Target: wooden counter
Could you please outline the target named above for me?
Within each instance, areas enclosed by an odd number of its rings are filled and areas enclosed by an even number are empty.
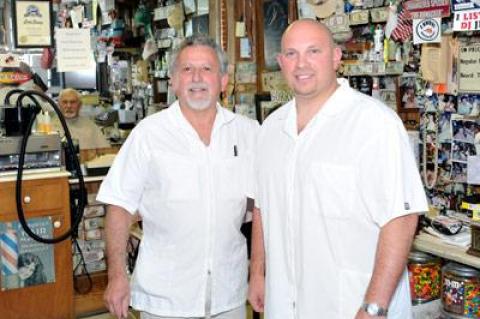
[[[69,319],[74,318],[73,303],[72,254],[70,240],[66,240],[53,245],[54,264],[55,270],[55,279],[54,283],[41,284],[24,288],[8,289],[0,292],[0,317],[11,319]],[[40,175],[25,175],[22,187],[22,197],[24,201],[25,218],[50,217],[53,225],[53,233],[55,237],[65,233],[70,227],[70,216],[69,187],[67,178],[69,174],[65,172],[59,172]],[[0,223],[18,221],[15,199],[15,183],[16,177],[1,177],[0,182]]]

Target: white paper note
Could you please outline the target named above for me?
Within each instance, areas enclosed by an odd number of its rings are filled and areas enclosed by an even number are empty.
[[[62,72],[86,70],[91,69],[95,62],[93,56],[93,52],[91,49],[90,29],[56,29],[56,43],[57,55],[58,71]]]

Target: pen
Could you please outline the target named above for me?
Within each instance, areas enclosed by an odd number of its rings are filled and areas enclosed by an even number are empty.
[[[234,157],[237,157],[238,155],[237,147],[235,144],[233,148],[234,153]]]

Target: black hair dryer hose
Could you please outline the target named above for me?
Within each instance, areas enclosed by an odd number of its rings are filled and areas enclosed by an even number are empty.
[[[77,173],[80,189],[80,197],[72,219],[72,225],[69,230],[57,237],[51,238],[43,238],[34,233],[28,225],[23,209],[22,202],[22,183],[23,169],[25,158],[27,144],[36,116],[40,110],[40,104],[36,101],[35,96],[37,96],[48,102],[52,106],[58,117],[64,130],[67,141],[67,146],[72,153],[74,153],[74,147],[70,133],[62,113],[54,101],[46,95],[38,91],[28,90],[19,94],[16,106],[18,108],[22,107],[22,101],[26,96],[33,100],[36,108],[28,120],[27,130],[22,139],[21,148],[18,163],[18,170],[16,182],[16,202],[18,218],[23,228],[28,235],[36,241],[48,244],[54,244],[62,241],[68,238],[75,233],[82,218],[85,204],[86,194],[85,186],[83,176],[80,168],[80,164],[76,155],[74,158],[74,168]]]

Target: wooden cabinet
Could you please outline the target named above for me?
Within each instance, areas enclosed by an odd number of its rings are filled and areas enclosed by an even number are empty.
[[[65,319],[74,318],[73,307],[73,292],[71,246],[71,240],[66,240],[53,246],[55,274],[55,282],[22,288],[0,291],[0,317],[11,319]],[[70,227],[69,189],[67,175],[63,173],[55,175],[50,175],[40,179],[31,179],[23,182],[22,198],[24,202],[24,211],[27,219],[39,217],[51,217],[54,226],[53,231],[55,237],[66,232]],[[0,223],[18,221],[15,202],[15,181],[2,178],[0,182]]]

